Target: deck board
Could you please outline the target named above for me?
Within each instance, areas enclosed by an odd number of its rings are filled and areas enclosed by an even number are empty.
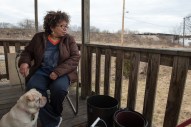
[[[87,112],[86,105],[86,100],[83,100],[79,99],[79,111],[77,115],[75,116],[70,106],[69,107],[69,103],[65,100],[63,104],[63,114],[62,112],[63,120],[61,126],[62,127],[86,127],[87,117],[87,115],[86,110]],[[10,110],[10,108],[16,104],[16,102],[19,98],[24,92],[23,91],[19,85],[6,85],[8,86],[3,85],[5,86],[0,86],[0,118],[6,113]],[[76,92],[70,92],[71,95],[70,97],[73,102],[74,100],[74,105],[75,103],[75,96],[73,95],[71,93],[75,93]]]

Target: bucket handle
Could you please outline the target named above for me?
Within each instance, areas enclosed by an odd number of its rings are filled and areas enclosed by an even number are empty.
[[[90,127],[96,127],[96,124],[100,121],[104,123],[105,127],[107,127],[107,126],[106,122],[102,119],[98,117]]]

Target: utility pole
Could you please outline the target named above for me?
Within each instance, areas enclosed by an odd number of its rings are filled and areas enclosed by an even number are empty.
[[[184,46],[184,42],[185,30],[185,18],[183,18],[183,48]]]
[[[121,45],[123,45],[124,41],[124,22],[125,8],[125,0],[123,0],[123,5],[122,18],[122,25],[121,38]]]

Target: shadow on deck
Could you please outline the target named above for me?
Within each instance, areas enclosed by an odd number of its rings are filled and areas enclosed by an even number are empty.
[[[72,111],[71,107],[69,107],[69,103],[65,100],[63,105],[64,107],[63,114],[62,112],[63,120],[61,126],[62,127],[86,127],[87,117],[86,104],[86,100],[81,100],[80,98],[79,103],[79,111],[76,117]],[[9,111],[12,106],[14,106],[19,97],[24,93],[21,88],[20,85],[12,85],[6,84],[8,85],[4,85],[0,86],[0,117],[1,119],[3,115]],[[73,95],[71,95],[71,100],[73,100],[75,99]],[[70,94],[72,93],[72,89],[71,88]]]

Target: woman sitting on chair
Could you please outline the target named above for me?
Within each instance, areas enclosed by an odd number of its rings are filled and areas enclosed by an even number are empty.
[[[25,48],[20,57],[18,65],[20,69],[20,73],[26,78],[26,89],[29,90],[35,87],[42,95],[47,97],[47,90],[50,89],[50,100],[45,107],[40,110],[39,116],[41,123],[43,127],[59,127],[62,120],[61,114],[63,109],[62,104],[64,99],[67,94],[70,83],[71,82],[77,81],[77,67],[79,62],[80,56],[78,48],[76,43],[73,37],[67,33],[69,21],[70,21],[69,15],[64,12],[58,11],[57,12],[53,11],[49,11],[44,18],[44,26],[45,32],[36,33],[30,42]]]

